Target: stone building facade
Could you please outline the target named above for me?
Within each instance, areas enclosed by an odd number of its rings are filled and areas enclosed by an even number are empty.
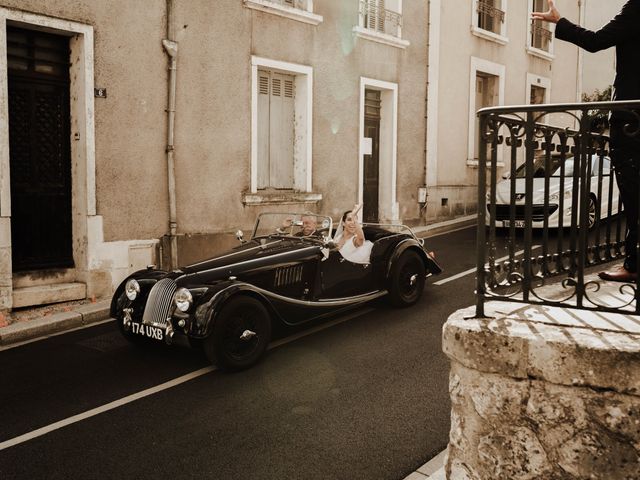
[[[127,273],[153,263],[168,267],[193,261],[233,244],[236,229],[250,229],[258,212],[311,210],[336,216],[359,201],[370,220],[419,223],[422,212],[418,197],[425,175],[428,2],[395,0],[147,0],[143,2],[84,0],[0,0],[0,242],[0,307],[5,309],[77,298],[107,296]]]

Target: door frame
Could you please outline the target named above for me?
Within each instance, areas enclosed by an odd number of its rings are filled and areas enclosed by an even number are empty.
[[[381,110],[379,156],[379,190],[378,211],[380,223],[400,222],[398,205],[396,198],[397,152],[398,96],[398,84],[369,78],[361,77],[360,82],[359,138],[358,179],[358,202],[362,204],[364,185],[364,154],[365,150],[364,131],[364,115],[365,89],[379,90],[381,94]]]
[[[8,23],[22,28],[33,29],[69,37],[70,56],[73,60],[70,72],[70,101],[72,201],[72,225],[73,259],[76,267],[67,273],[67,281],[88,282],[90,257],[101,240],[101,223],[96,214],[94,92],[94,39],[92,26],[71,21],[0,7],[0,309],[12,308],[13,275],[11,261],[11,208],[8,112],[8,87],[6,27]]]

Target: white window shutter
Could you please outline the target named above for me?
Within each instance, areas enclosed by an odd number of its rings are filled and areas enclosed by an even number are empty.
[[[270,186],[274,188],[289,189],[293,187],[293,150],[294,128],[294,76],[272,72],[271,81],[270,114],[269,156],[270,160],[269,170]]]
[[[257,189],[263,189],[269,186],[269,134],[270,100],[269,102],[270,94],[270,79],[269,72],[260,70],[259,72],[258,97],[258,154],[257,177]]]

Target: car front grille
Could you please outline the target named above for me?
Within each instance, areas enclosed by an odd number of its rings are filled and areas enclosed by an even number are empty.
[[[162,327],[166,326],[170,308],[173,297],[176,290],[176,283],[171,279],[166,278],[157,282],[152,288],[149,294],[143,316],[143,324],[153,325]]]
[[[497,221],[510,220],[510,205],[498,204],[496,206],[496,213],[495,220]],[[544,204],[532,204],[532,221],[537,222],[542,222],[545,217],[545,208]],[[525,220],[525,205],[514,205],[515,213],[515,220]],[[551,216],[558,208],[558,205],[554,204],[549,204],[547,217]],[[487,205],[487,211],[491,214],[491,209],[490,205]]]

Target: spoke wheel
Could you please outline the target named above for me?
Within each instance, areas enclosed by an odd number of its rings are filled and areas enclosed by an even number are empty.
[[[263,355],[270,340],[271,334],[271,323],[268,312],[261,302],[251,297],[243,296],[237,296],[228,301],[216,317],[212,333],[204,342],[205,354],[210,361],[223,368],[230,370],[238,370],[248,368],[257,362]]]
[[[398,258],[392,267],[390,278],[389,292],[391,303],[396,306],[403,307],[415,304],[421,297],[424,287],[426,275],[424,264],[418,253],[411,251],[406,251]]]
[[[588,229],[591,230],[595,226],[598,213],[598,208],[596,198],[590,195],[588,200],[587,219],[588,225]]]

